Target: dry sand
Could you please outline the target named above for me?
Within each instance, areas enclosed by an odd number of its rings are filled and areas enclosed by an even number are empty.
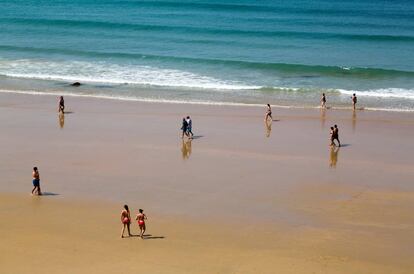
[[[263,108],[158,104],[66,97],[67,111],[63,123],[56,113],[57,97],[0,94],[0,171],[2,175],[0,182],[0,234],[0,273],[52,272],[57,273],[124,273],[128,271],[151,273],[412,273],[414,269],[414,215],[413,159],[414,114],[359,111],[355,114],[350,111],[274,109],[275,120],[270,131],[263,123]],[[137,238],[120,239],[119,214],[123,203],[128,203],[135,213],[142,206],[150,217],[148,233],[156,238],[143,241]],[[179,136],[180,119],[188,113],[192,116],[197,138],[191,142],[182,142]],[[31,167],[39,166],[43,191],[50,195],[30,198],[31,182]],[[343,148],[332,152],[328,146],[329,126],[335,123],[339,125]]]

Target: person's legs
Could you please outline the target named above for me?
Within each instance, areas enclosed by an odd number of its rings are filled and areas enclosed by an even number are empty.
[[[126,225],[127,224],[123,224],[123,226],[121,232],[121,238],[125,237],[124,236],[123,237],[125,229]]]
[[[142,237],[143,233],[143,226],[142,225],[138,226],[140,227],[140,237],[143,238],[143,235]]]
[[[338,147],[341,147],[341,144],[338,136],[336,139],[338,142]]]
[[[140,236],[143,240],[143,236],[145,232],[146,228],[145,223],[144,225],[140,225]]]
[[[37,191],[38,195],[42,195],[40,187],[40,183],[37,187]]]
[[[127,224],[128,235],[131,236],[132,236],[130,232],[130,223]]]
[[[335,139],[331,138],[331,142],[330,146],[336,146],[334,142],[334,140]]]
[[[34,194],[36,189],[37,189],[37,186],[34,186],[31,192],[32,196]]]

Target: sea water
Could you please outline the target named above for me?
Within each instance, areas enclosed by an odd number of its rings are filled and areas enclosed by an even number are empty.
[[[124,0],[0,0],[0,91],[42,94],[94,96],[130,100],[216,104],[262,105],[267,104],[302,107],[318,106],[321,93],[327,93],[328,105],[336,107],[349,107],[351,94],[357,93],[359,104],[372,109],[414,111],[414,1],[354,0],[272,0],[192,0]],[[69,86],[74,81],[84,84],[79,87]]]

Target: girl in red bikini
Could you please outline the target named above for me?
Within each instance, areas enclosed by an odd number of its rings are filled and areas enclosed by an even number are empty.
[[[138,223],[140,230],[140,237],[143,239],[144,234],[146,230],[145,220],[147,219],[146,215],[144,214],[142,209],[139,209],[139,213],[136,217],[136,219],[138,222]]]
[[[128,206],[129,205],[124,205],[124,208],[122,212],[121,213],[121,221],[123,225],[121,237],[122,238],[124,237],[124,233],[126,226],[127,228],[129,237],[130,236],[132,236],[130,232],[130,225],[131,221],[130,212]]]

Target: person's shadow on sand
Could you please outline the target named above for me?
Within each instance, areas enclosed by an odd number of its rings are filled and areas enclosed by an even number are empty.
[[[144,234],[143,237],[144,240],[159,239],[165,239],[165,236],[153,236],[150,234]],[[141,236],[133,234],[129,237],[139,237]]]
[[[57,196],[61,194],[49,192],[42,192],[42,195],[40,196]]]

